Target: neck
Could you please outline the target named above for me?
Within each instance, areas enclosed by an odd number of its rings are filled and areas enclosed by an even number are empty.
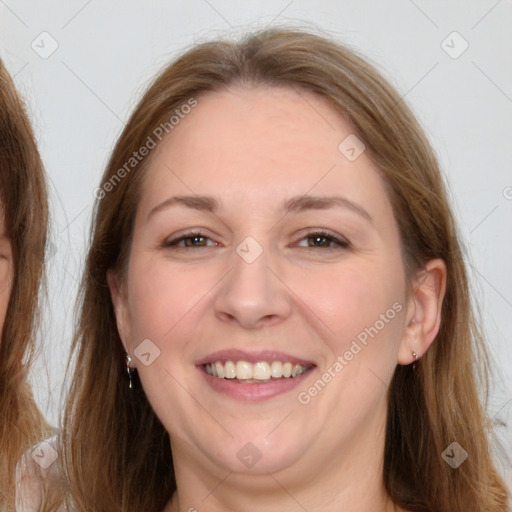
[[[196,489],[195,493],[182,491],[175,493],[163,512],[238,512],[242,510],[257,510],[261,512],[273,512],[277,510],[284,512],[296,512],[301,510],[309,512],[318,512],[328,510],[343,510],[349,512],[398,512],[402,510],[393,504],[383,488],[376,488],[371,491],[357,492],[353,489],[342,492],[335,488],[326,489],[318,485],[314,495],[307,489],[288,489],[273,475],[268,475],[266,486],[257,491],[242,488],[242,482],[231,482],[232,474],[227,474],[224,479],[217,482],[217,486],[208,489],[201,485]]]
[[[376,422],[370,422],[366,429],[350,440],[333,447],[322,457],[309,455],[297,465],[273,473],[261,471],[257,474],[243,474],[212,466],[211,462],[198,460],[179,445],[173,444],[173,455],[177,485],[177,491],[163,512],[236,512],[243,510],[294,512],[301,510],[316,512],[328,510],[343,510],[353,512],[391,512],[398,511],[389,498],[382,483],[385,423],[385,415]]]

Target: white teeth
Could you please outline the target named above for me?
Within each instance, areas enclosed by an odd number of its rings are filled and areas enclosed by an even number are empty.
[[[231,361],[227,361],[224,366],[224,377],[230,379],[236,378],[236,369],[235,364]],[[206,365],[207,368],[210,365]]]
[[[217,376],[219,378],[224,378],[224,368],[221,362],[216,362],[215,365]]]
[[[238,361],[236,364],[236,377],[241,380],[253,379],[253,371],[252,364],[248,362],[244,361]]]
[[[292,373],[292,367],[293,367],[292,363],[286,362],[283,366],[283,377],[287,378],[291,377]]]
[[[281,378],[283,375],[283,364],[279,361],[273,361],[270,367],[271,375],[274,378]]]
[[[271,371],[269,363],[265,362],[259,362],[253,365],[253,379],[262,380],[266,380],[270,379],[271,375]]]
[[[246,361],[227,361],[224,363],[218,361],[204,365],[206,373],[218,378],[237,379],[247,381],[270,381],[271,379],[286,378],[293,378],[302,375],[307,368],[299,364],[293,364],[289,362],[274,361],[271,363],[265,361],[261,361],[253,364]]]

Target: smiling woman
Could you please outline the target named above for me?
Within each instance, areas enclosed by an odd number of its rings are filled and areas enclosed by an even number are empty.
[[[150,87],[131,116],[113,151],[100,188],[175,110],[194,97],[198,104],[145,158],[97,202],[80,303],[81,315],[74,343],[76,368],[66,408],[60,463],[70,507],[79,512],[302,510],[505,512],[508,494],[494,466],[484,404],[487,370],[484,344],[472,315],[466,272],[456,229],[435,155],[414,117],[399,96],[369,64],[339,44],[302,31],[272,30],[254,35],[239,43],[217,41],[196,46],[167,67]],[[300,401],[304,393],[314,394],[315,400]]]
[[[23,104],[6,69],[0,60],[0,333],[0,511],[13,511],[16,463],[24,451],[48,434],[48,427],[36,405],[28,381],[28,373],[34,349],[34,332],[37,325],[39,287],[43,272],[48,214],[44,173],[34,136]]]

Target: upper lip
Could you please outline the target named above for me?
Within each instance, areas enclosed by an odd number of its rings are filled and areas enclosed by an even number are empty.
[[[289,362],[293,364],[299,364],[303,366],[315,366],[314,362],[288,354],[283,352],[271,350],[259,351],[246,351],[238,349],[228,349],[226,350],[222,350],[211,353],[197,361],[195,365],[199,366],[219,361],[223,363],[227,361],[246,361],[251,363],[280,361],[283,362]]]

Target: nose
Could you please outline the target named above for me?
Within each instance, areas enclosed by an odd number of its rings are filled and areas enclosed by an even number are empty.
[[[254,261],[250,263],[246,261],[235,252],[232,259],[233,263],[232,269],[223,281],[216,297],[214,306],[215,314],[220,320],[234,324],[247,329],[256,329],[260,327],[268,327],[278,324],[290,315],[292,305],[286,284],[281,279],[277,270],[269,267],[270,259],[266,250]]]

